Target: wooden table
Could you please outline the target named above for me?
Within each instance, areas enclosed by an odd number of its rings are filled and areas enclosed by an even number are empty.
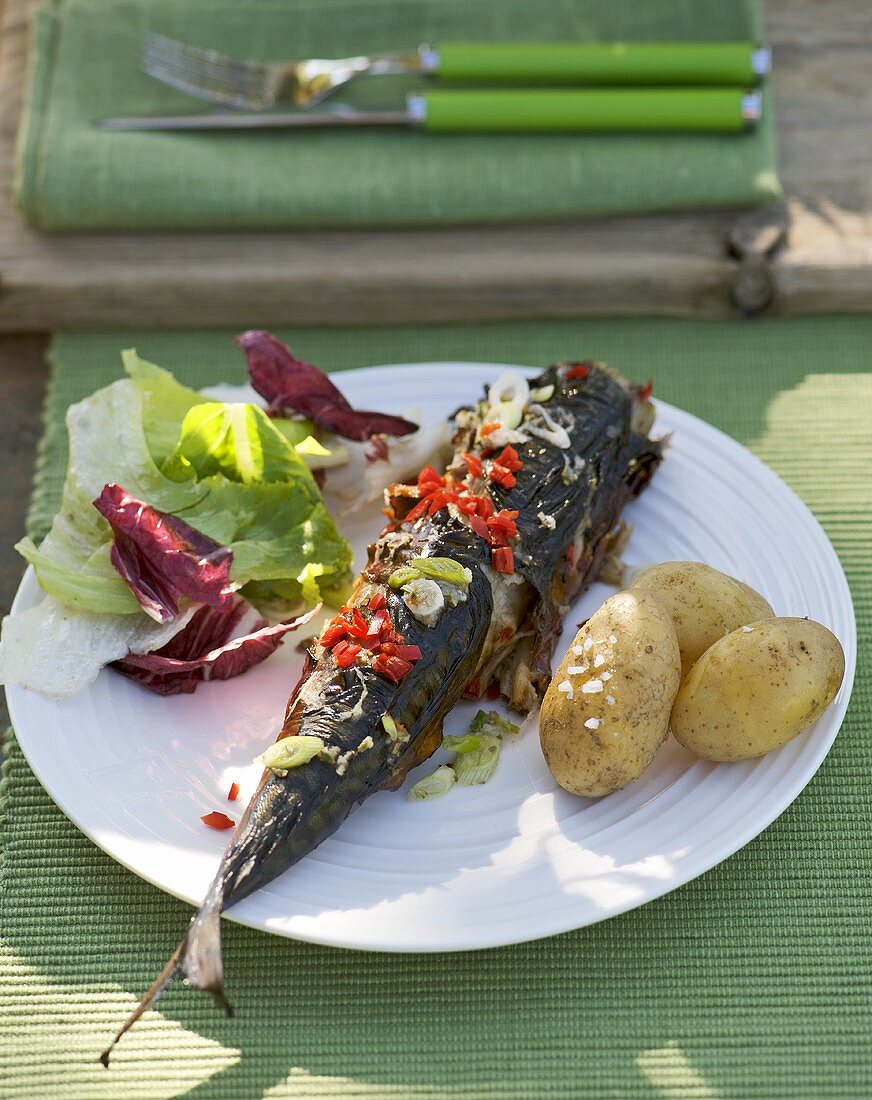
[[[36,0],[6,0],[0,44],[0,330],[292,324],[356,324],[647,313],[696,317],[729,316],[737,298],[748,312],[866,311],[872,298],[872,182],[869,153],[872,112],[872,21],[866,0],[763,0],[775,59],[774,88],[790,229],[783,244],[775,211],[766,214],[761,225],[740,226],[738,235],[753,252],[775,250],[774,256],[741,262],[727,250],[741,214],[732,211],[441,230],[183,234],[127,233],[40,235],[23,226],[9,204],[14,133],[18,122],[26,45],[26,11]]]

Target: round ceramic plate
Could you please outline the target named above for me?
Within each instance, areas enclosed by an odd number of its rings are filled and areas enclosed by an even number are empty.
[[[670,739],[638,782],[600,801],[573,797],[555,786],[540,752],[535,714],[526,721],[522,739],[505,747],[496,775],[483,787],[457,788],[437,801],[410,804],[401,793],[377,793],[311,855],[231,910],[229,917],[272,933],[338,946],[391,951],[428,951],[482,948],[528,940],[590,924],[661,896],[724,860],[770,824],[800,793],[827,754],[844,716],[852,684],[856,647],[852,601],[841,566],[826,536],[802,502],[764,465],[731,439],[689,414],[659,402],[655,434],[673,433],[667,455],[650,488],[624,513],[635,529],[626,558],[633,565],[678,558],[700,560],[742,579],[764,594],[779,614],[812,616],[836,632],[847,653],[847,673],[836,702],[812,728],[784,747],[756,761],[730,765],[701,762]],[[239,813],[260,774],[250,761],[273,739],[301,661],[291,637],[275,656],[239,679],[204,685],[192,696],[160,698],[107,670],[83,693],[59,704],[22,689],[8,688],[10,710],[21,746],[39,779],[64,812],[106,852],[147,880],[188,902],[199,902],[216,868],[228,835],[203,827],[199,817],[213,809]],[[342,374],[337,380],[352,404],[394,412],[420,407],[429,421],[445,417],[505,369],[496,364],[442,363],[371,368]],[[345,526],[360,565],[382,519],[377,505]],[[557,652],[562,655],[580,620],[590,615],[613,590],[596,584],[571,611]],[[41,592],[29,572],[15,602],[13,613],[38,602]],[[461,704],[448,718],[445,732],[463,732],[476,707]],[[243,787],[238,804],[225,797],[233,780]],[[412,781],[434,766],[429,762],[412,774]]]

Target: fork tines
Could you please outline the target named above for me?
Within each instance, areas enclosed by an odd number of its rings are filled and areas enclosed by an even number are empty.
[[[261,109],[275,102],[277,92],[275,66],[260,62],[236,59],[215,51],[189,45],[162,35],[150,34],[144,37],[140,61],[141,71],[177,89],[224,104],[252,109]]]

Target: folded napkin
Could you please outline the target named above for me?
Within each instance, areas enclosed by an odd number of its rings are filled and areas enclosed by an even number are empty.
[[[121,1043],[108,1074],[95,1057],[178,942],[191,908],[157,890],[109,858],[74,828],[42,789],[13,741],[0,798],[0,1095],[11,1100],[153,1100],[184,1095],[189,1100],[571,1100],[858,1100],[869,1095],[870,863],[872,856],[872,513],[869,508],[872,317],[767,320],[751,325],[646,318],[380,329],[311,329],[280,333],[301,354],[324,366],[463,359],[539,365],[561,356],[600,356],[637,378],[654,377],[655,396],[679,404],[743,441],[789,480],[824,524],[844,563],[856,602],[860,641],[854,697],[842,730],[820,771],[796,802],[759,837],[717,868],[666,896],[590,928],[514,947],[447,955],[379,955],[284,940],[226,921],[223,934],[234,1019],[225,1019],[207,998],[176,985]],[[66,454],[63,415],[68,404],[119,376],[118,348],[133,345],[190,385],[244,380],[243,359],[227,332],[125,333],[57,337],[29,533],[43,535],[59,499]],[[355,836],[353,817],[342,834]]]
[[[237,55],[267,59],[332,56],[415,47],[420,41],[555,39],[755,40],[762,37],[757,0],[321,0],[54,0],[36,13],[27,101],[19,141],[17,200],[27,221],[43,229],[286,227],[445,224],[757,203],[778,197],[771,103],[758,131],[739,135],[431,135],[399,129],[310,133],[268,132],[239,134],[105,133],[91,127],[98,115],[186,112],[203,105],[137,72],[142,34],[153,31]],[[361,82],[342,97],[362,105],[402,106],[404,92],[422,81],[387,77]]]

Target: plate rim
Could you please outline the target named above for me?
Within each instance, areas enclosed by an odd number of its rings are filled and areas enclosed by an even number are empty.
[[[580,923],[564,919],[543,928],[548,922],[540,917],[536,931],[529,935],[515,931],[456,946],[424,941],[393,946],[365,941],[340,942],[333,936],[269,926],[257,912],[250,916],[231,908],[222,915],[228,919],[268,934],[334,948],[371,951],[385,954],[450,953],[492,949],[529,942],[588,927],[641,907],[685,885],[728,860],[771,826],[805,790],[827,757],[843,725],[853,692],[857,655],[857,626],[853,595],[838,554],[819,520],[804,501],[775,471],[739,441],[706,420],[667,402],[656,400],[657,407],[669,412],[669,420],[699,425],[756,468],[755,472],[801,509],[816,528],[850,612],[848,619],[849,638],[840,638],[846,654],[845,675],[839,692],[840,698],[829,713],[836,716],[833,733],[816,745],[806,766],[803,778],[744,824],[730,832],[730,840],[712,861],[703,850],[682,863],[680,873],[664,884],[648,883],[643,899],[631,899]],[[34,763],[18,731],[17,704],[29,691],[16,683],[5,687],[9,718],[22,753],[44,790],[75,827],[114,861],[169,896],[196,907],[200,902],[162,883],[124,859],[82,824],[45,780],[38,765]],[[413,362],[378,364],[331,373],[359,377],[403,374],[426,367],[473,369],[483,377],[498,370],[536,371],[541,368],[515,363],[485,362],[477,360],[425,360]],[[9,609],[12,616],[31,598],[32,588],[38,588],[33,567],[28,564]],[[222,384],[241,391],[247,387],[217,382],[210,389]]]

